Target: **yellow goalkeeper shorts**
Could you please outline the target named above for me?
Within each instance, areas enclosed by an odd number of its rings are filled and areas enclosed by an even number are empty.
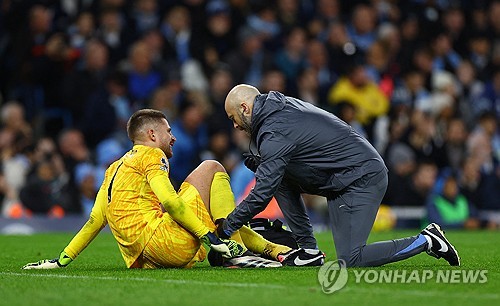
[[[203,261],[206,257],[207,252],[204,247],[200,247],[201,243],[199,239],[173,220],[169,214],[165,213],[163,216],[163,221],[157,228],[155,232],[143,251],[142,260],[142,268],[186,267],[190,267],[199,261]],[[184,182],[179,190],[179,195],[187,205],[194,211],[196,215],[211,231],[215,231],[215,226],[207,210],[197,189],[191,184]]]

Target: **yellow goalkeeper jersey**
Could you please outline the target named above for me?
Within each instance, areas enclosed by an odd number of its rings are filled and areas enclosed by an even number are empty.
[[[191,209],[186,209],[185,204],[177,194],[168,177],[169,171],[169,166],[166,156],[160,149],[141,145],[136,145],[121,158],[109,166],[106,171],[105,178],[97,195],[93,209],[87,222],[64,250],[72,259],[76,258],[83,250],[97,235],[107,223],[116,239],[127,267],[132,267],[159,225],[163,220],[164,211],[160,203],[175,221],[181,224],[184,228],[198,237],[205,235],[209,230],[196,216]]]

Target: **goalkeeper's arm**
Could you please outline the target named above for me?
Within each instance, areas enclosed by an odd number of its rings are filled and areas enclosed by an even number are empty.
[[[81,229],[74,237],[71,241],[60,254],[59,257],[51,260],[46,259],[33,263],[29,263],[22,267],[24,269],[51,269],[65,267],[77,257],[99,233],[102,229],[107,224],[105,216],[105,208],[107,204],[107,199],[105,190],[101,188],[98,193],[94,206],[90,215],[89,219]]]

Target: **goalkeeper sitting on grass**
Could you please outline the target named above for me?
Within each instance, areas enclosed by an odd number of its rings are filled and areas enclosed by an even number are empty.
[[[156,110],[142,109],[133,114],[127,123],[127,133],[135,146],[121,158],[109,166],[106,172],[104,181],[98,193],[89,219],[82,228],[65,248],[57,259],[41,261],[25,265],[22,269],[49,269],[67,266],[82,252],[108,223],[119,246],[120,251],[128,268],[148,268],[191,267],[196,261],[202,261],[206,258],[207,252],[204,247],[200,247],[202,243],[208,246],[213,255],[211,263],[217,265],[244,267],[272,267],[281,266],[280,261],[297,255],[297,251],[268,241],[248,227],[243,227],[232,235],[229,240],[220,240],[214,233],[216,229],[214,220],[226,217],[235,207],[233,194],[230,188],[229,177],[222,165],[215,161],[205,161],[188,176],[181,186],[179,192],[175,191],[169,179],[169,165],[167,158],[172,158],[172,147],[176,139],[174,136],[164,114]],[[263,254],[267,259],[253,255],[247,249],[255,253]]]

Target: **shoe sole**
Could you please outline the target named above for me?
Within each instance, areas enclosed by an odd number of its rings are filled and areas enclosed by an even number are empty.
[[[435,223],[432,223],[427,227],[432,226],[437,229],[441,236],[440,238],[444,240],[447,244],[453,251],[457,258],[457,265],[452,265],[450,262],[450,265],[455,266],[459,266],[461,265],[460,261],[460,257],[454,246],[450,243],[446,237],[444,232],[439,225]],[[430,233],[426,226],[426,228],[424,230],[425,232]],[[441,255],[440,257],[442,257]]]
[[[241,257],[236,257],[229,260],[224,263],[224,267],[229,268],[277,268],[282,267],[281,263],[268,260],[253,256],[243,256]]]

